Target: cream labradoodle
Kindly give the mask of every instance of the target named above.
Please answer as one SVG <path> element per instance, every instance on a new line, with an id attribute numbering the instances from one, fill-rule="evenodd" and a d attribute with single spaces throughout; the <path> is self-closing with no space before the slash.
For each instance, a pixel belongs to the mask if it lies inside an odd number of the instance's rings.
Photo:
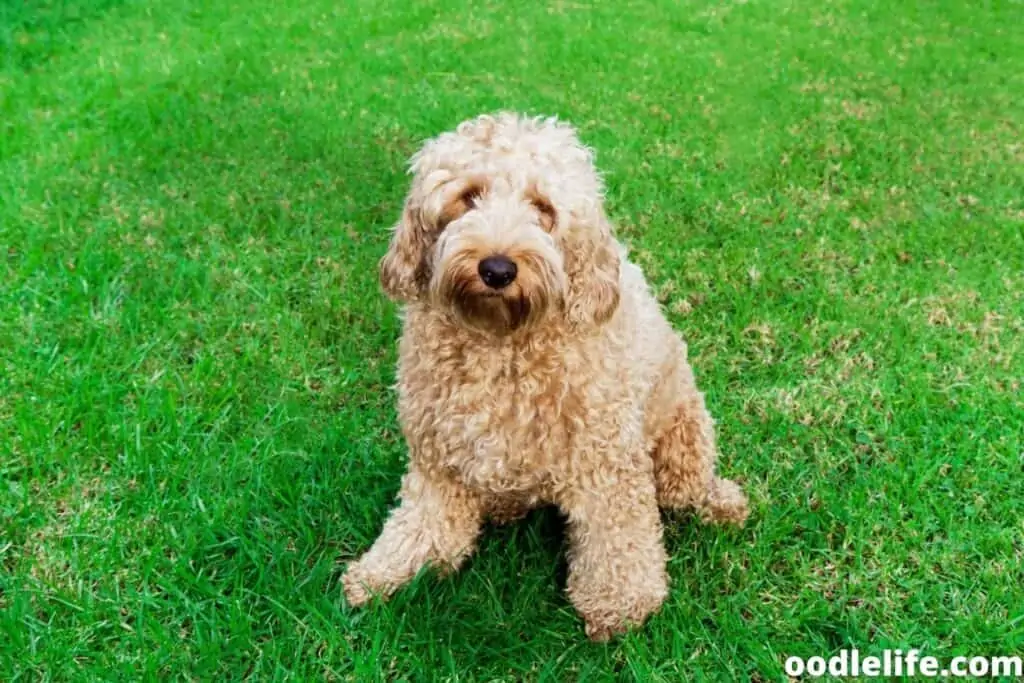
<path id="1" fill-rule="evenodd" d="M 379 272 L 384 291 L 405 306 L 398 369 L 399 417 L 410 455 L 397 506 L 370 550 L 347 568 L 342 584 L 350 605 L 363 605 L 374 594 L 386 596 L 413 578 L 423 566 L 454 570 L 471 554 L 484 521 L 512 521 L 538 505 L 555 504 L 567 516 L 570 546 L 567 591 L 593 639 L 604 639 L 642 621 L 660 607 L 667 594 L 666 556 L 658 507 L 695 509 L 704 520 L 743 523 L 748 503 L 738 484 L 717 476 L 714 426 L 688 364 L 686 345 L 665 320 L 641 273 L 616 240 L 603 209 L 602 183 L 589 152 L 566 123 L 505 113 L 472 119 L 428 142 L 411 160 L 412 186 Z"/>

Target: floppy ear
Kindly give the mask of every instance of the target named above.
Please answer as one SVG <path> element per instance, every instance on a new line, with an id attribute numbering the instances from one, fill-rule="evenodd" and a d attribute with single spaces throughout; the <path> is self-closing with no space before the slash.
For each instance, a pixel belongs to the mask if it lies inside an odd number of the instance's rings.
<path id="1" fill-rule="evenodd" d="M 427 177 L 413 187 L 403 209 L 402 218 L 394 228 L 388 251 L 381 260 L 379 266 L 380 281 L 384 290 L 390 298 L 402 302 L 414 301 L 427 288 L 432 274 L 428 251 L 434 244 L 439 233 L 451 222 L 459 218 L 472 208 L 485 188 L 483 180 L 471 179 L 459 185 L 453 185 L 456 192 L 434 190 L 449 178 L 449 173 L 443 170 Z M 424 195 L 423 186 L 433 189 Z"/>
<path id="2" fill-rule="evenodd" d="M 430 277 L 425 252 L 427 248 L 427 231 L 423 221 L 422 209 L 410 199 L 406 201 L 400 222 L 394 227 L 388 251 L 379 263 L 379 278 L 383 289 L 390 299 L 401 302 L 408 302 L 417 298 L 424 289 Z"/>
<path id="3" fill-rule="evenodd" d="M 612 317 L 618 306 L 620 298 L 619 278 L 620 266 L 619 248 L 611 232 L 611 228 L 604 216 L 598 215 L 591 219 L 575 222 L 569 229 L 572 236 L 569 248 L 565 250 L 566 270 L 568 282 L 565 304 L 567 318 L 571 324 L 579 326 L 602 324 Z"/>

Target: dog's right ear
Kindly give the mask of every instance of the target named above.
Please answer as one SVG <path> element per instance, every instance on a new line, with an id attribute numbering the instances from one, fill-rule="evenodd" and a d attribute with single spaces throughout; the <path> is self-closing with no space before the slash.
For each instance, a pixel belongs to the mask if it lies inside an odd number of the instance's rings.
<path id="1" fill-rule="evenodd" d="M 432 275 L 432 268 L 428 253 L 435 243 L 438 234 L 450 223 L 456 220 L 472 209 L 485 189 L 483 181 L 472 178 L 460 183 L 448 184 L 451 174 L 444 169 L 416 181 L 405 203 L 401 220 L 393 229 L 389 248 L 379 265 L 380 282 L 387 295 L 395 301 L 406 303 L 417 299 L 427 288 Z"/>
<path id="2" fill-rule="evenodd" d="M 416 299 L 425 289 L 429 276 L 425 255 L 427 244 L 427 231 L 423 219 L 423 210 L 410 199 L 406 201 L 400 221 L 393 229 L 388 251 L 379 263 L 379 276 L 381 285 L 387 296 L 393 300 L 405 303 Z"/>

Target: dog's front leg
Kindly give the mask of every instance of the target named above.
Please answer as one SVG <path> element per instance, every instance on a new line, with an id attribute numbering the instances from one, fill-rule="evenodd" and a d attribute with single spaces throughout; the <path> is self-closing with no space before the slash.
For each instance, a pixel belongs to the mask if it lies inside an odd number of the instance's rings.
<path id="1" fill-rule="evenodd" d="M 413 578 L 427 564 L 445 571 L 456 570 L 472 552 L 482 524 L 483 506 L 478 496 L 444 474 L 424 471 L 412 465 L 403 479 L 399 506 L 393 510 L 380 535 L 369 551 L 358 560 L 349 565 L 342 579 L 345 595 L 350 605 L 359 606 L 367 602 L 374 593 L 386 597 Z"/>
<path id="2" fill-rule="evenodd" d="M 597 471 L 584 487 L 569 491 L 560 505 L 568 517 L 570 538 L 568 592 L 570 599 L 584 620 L 587 635 L 594 640 L 606 640 L 634 625 L 638 625 L 659 608 L 667 594 L 666 556 L 654 482 L 649 471 Z"/>

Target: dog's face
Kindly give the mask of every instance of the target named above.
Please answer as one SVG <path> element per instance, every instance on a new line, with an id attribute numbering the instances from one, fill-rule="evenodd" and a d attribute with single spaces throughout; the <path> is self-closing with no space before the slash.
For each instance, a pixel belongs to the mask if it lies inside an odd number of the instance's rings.
<path id="1" fill-rule="evenodd" d="M 381 282 L 389 296 L 403 302 L 419 301 L 449 310 L 462 325 L 501 335 L 533 327 L 557 315 L 573 325 L 600 324 L 611 316 L 618 304 L 619 254 L 601 206 L 600 184 L 587 153 L 566 125 L 507 116 L 479 118 L 428 143 L 413 159 L 414 180 L 400 220 L 380 268 Z"/>
<path id="2" fill-rule="evenodd" d="M 463 324 L 502 333 L 517 330 L 537 321 L 563 302 L 566 288 L 564 260 L 553 233 L 558 220 L 554 207 L 538 192 L 512 187 L 502 178 L 456 178 L 440 189 L 442 212 L 425 227 L 434 233 L 433 243 L 421 257 L 429 274 L 425 294 L 433 305 L 449 307 Z"/>

